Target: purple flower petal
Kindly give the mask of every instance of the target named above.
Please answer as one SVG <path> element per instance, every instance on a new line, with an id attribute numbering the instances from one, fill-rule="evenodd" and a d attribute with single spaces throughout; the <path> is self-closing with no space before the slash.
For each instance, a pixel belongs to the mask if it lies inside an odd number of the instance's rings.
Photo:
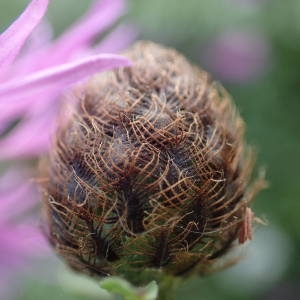
<path id="1" fill-rule="evenodd" d="M 48 109 L 48 111 L 44 111 L 39 117 L 34 117 L 23 120 L 9 135 L 5 137 L 0 140 L 0 160 L 10 160 L 16 158 L 24 158 L 33 157 L 42 153 L 47 150 L 50 143 L 50 137 L 53 130 L 57 114 L 55 109 Z"/>
<path id="2" fill-rule="evenodd" d="M 111 26 L 124 11 L 125 0 L 109 0 L 95 1 L 86 15 L 56 42 L 51 42 L 51 28 L 43 24 L 36 26 L 44 14 L 48 4 L 49 0 L 30 0 L 30 3 L 21 16 L 0 37 L 0 135 L 0 160 L 10 160 L 28 158 L 34 158 L 47 150 L 51 140 L 51 132 L 55 129 L 59 110 L 62 104 L 68 103 L 72 104 L 76 103 L 72 93 L 62 95 L 65 88 L 89 76 L 113 68 L 131 65 L 128 60 L 120 56 L 110 54 L 87 56 L 96 53 L 95 50 L 117 51 L 133 38 L 134 32 L 125 28 L 109 35 L 102 47 L 91 47 L 99 34 Z M 23 179 L 31 177 L 29 173 L 24 173 L 20 166 L 22 162 L 18 161 L 16 171 L 10 172 L 0 179 L 0 247 L 0 281 L 16 271 L 21 267 L 25 267 L 28 259 L 35 254 L 47 254 L 47 247 L 41 231 L 32 221 L 30 211 L 38 201 L 37 190 L 33 181 Z M 71 109 L 63 112 L 63 122 L 67 119 Z M 10 282 L 6 280 L 7 286 L 13 286 Z M 81 93 L 80 86 L 75 91 Z M 20 119 L 16 126 L 11 126 Z M 70 95 L 71 99 L 65 98 Z"/>
<path id="3" fill-rule="evenodd" d="M 58 91 L 53 91 L 50 89 L 40 92 L 40 95 L 37 93 L 35 97 L 22 97 L 18 98 L 13 101 L 9 97 L 0 101 L 0 112 L 1 110 L 0 119 L 0 133 L 4 131 L 9 127 L 14 120 L 24 117 L 26 118 L 26 114 L 32 116 L 30 115 L 38 114 L 34 111 L 38 110 L 38 113 L 43 113 L 48 110 L 49 107 L 57 106 L 57 100 L 59 102 Z M 41 106 L 46 107 L 46 111 L 40 112 Z M 39 101 L 42 97 L 43 101 Z"/>
<path id="4" fill-rule="evenodd" d="M 268 41 L 264 37 L 259 34 L 254 32 L 240 31 L 234 30 L 236 31 L 227 31 L 223 32 L 218 36 L 211 40 L 204 52 L 204 56 L 203 60 L 207 65 L 208 69 L 212 71 L 216 76 L 223 80 L 239 83 L 255 80 L 264 72 L 268 64 L 270 56 L 270 47 Z"/>
<path id="5" fill-rule="evenodd" d="M 0 46 L 1 44 L 0 53 L 0 72 L 3 73 L 10 64 L 14 61 L 16 57 L 29 35 L 39 22 L 44 15 L 48 5 L 48 0 L 33 0 L 27 7 L 23 13 L 19 17 L 5 32 L 0 35 Z"/>
<path id="6" fill-rule="evenodd" d="M 23 113 L 28 109 L 28 105 L 30 105 L 32 101 L 34 100 L 29 97 L 24 99 L 24 101 L 20 102 L 15 101 L 11 102 L 5 101 L 0 101 L 0 112 L 1 110 L 0 119 L 0 123 L 1 127 L 0 129 L 0 133 L 4 131 L 10 124 L 13 120 L 17 119 L 22 116 Z"/>
<path id="7" fill-rule="evenodd" d="M 15 226 L 11 224 L 7 224 L 6 226 L 1 226 L 0 231 L 0 254 L 1 252 L 0 261 L 0 281 L 1 299 L 12 300 L 19 297 L 18 288 L 17 290 L 19 280 L 15 273 L 19 273 L 21 269 L 25 270 L 28 275 L 32 273 L 29 261 L 33 262 L 33 258 L 46 256 L 47 258 L 50 253 L 50 248 L 46 240 L 38 226 L 29 224 L 19 226 Z"/>
<path id="8" fill-rule="evenodd" d="M 86 48 L 94 37 L 113 24 L 124 12 L 125 5 L 124 0 L 103 0 L 101 1 L 96 1 L 91 7 L 84 17 L 78 22 L 71 27 L 72 29 L 66 32 L 57 42 L 53 50 L 54 55 L 57 54 L 51 59 L 58 61 L 62 59 L 66 59 L 74 54 L 74 50 L 77 52 L 81 48 Z"/>
<path id="9" fill-rule="evenodd" d="M 64 64 L 38 72 L 32 74 L 18 80 L 11 81 L 0 85 L 0 101 L 7 100 L 9 96 L 11 101 L 18 98 L 22 101 L 22 98 L 29 95 L 35 94 L 46 89 L 51 89 L 60 90 L 68 86 L 93 74 L 110 69 L 123 66 L 129 66 L 130 64 L 129 60 L 117 55 L 109 54 L 101 54 L 86 58 L 85 58 L 75 62 Z"/>
<path id="10" fill-rule="evenodd" d="M 8 70 L 9 74 L 11 73 L 13 75 L 18 74 L 18 76 L 28 75 L 26 74 L 32 73 L 38 69 L 38 65 L 43 61 L 45 64 L 45 55 L 48 49 L 52 47 L 53 29 L 50 23 L 46 20 L 42 20 L 39 24 L 33 31 L 23 48 L 19 56 L 16 60 L 13 66 Z"/>
<path id="11" fill-rule="evenodd" d="M 53 35 L 53 28 L 51 24 L 47 20 L 43 19 L 35 29 L 30 36 L 28 40 L 28 45 L 24 46 L 26 47 L 25 52 L 25 56 L 32 54 L 33 51 L 38 51 L 38 52 L 46 46 L 50 45 L 52 43 Z M 21 59 L 24 60 L 24 56 L 23 53 Z"/>
<path id="12" fill-rule="evenodd" d="M 103 40 L 100 44 L 95 47 L 94 48 L 95 51 L 100 53 L 103 52 L 117 53 L 125 48 L 129 45 L 137 38 L 138 34 L 138 30 L 134 27 L 130 25 L 122 25 L 117 28 Z"/>
<path id="13" fill-rule="evenodd" d="M 8 223 L 7 226 L 1 226 L 0 230 L 1 236 L 0 248 L 1 254 L 1 263 L 6 263 L 6 267 L 15 267 L 19 268 L 26 260 L 26 259 L 34 254 L 37 255 L 45 255 L 45 250 L 49 249 L 46 242 L 44 237 L 40 229 L 36 226 L 28 224 L 23 224 L 16 226 L 12 226 Z"/>
<path id="14" fill-rule="evenodd" d="M 7 222 L 20 215 L 25 213 L 25 212 L 33 207 L 36 203 L 38 196 L 36 188 L 32 182 L 30 182 L 28 178 L 20 180 L 18 174 L 14 174 L 14 176 L 9 176 L 10 183 L 10 187 L 2 190 L 0 189 L 0 213 L 1 217 L 0 224 Z M 3 181 L 7 180 L 7 178 L 1 178 L 0 182 Z"/>
<path id="15" fill-rule="evenodd" d="M 9 169 L 4 172 L 6 173 L 1 174 L 0 181 L 0 192 L 14 188 L 14 187 L 17 183 L 19 186 L 19 184 L 24 182 L 24 178 L 28 178 L 29 175 L 27 170 L 22 169 L 24 168 L 18 167 L 13 167 Z"/>

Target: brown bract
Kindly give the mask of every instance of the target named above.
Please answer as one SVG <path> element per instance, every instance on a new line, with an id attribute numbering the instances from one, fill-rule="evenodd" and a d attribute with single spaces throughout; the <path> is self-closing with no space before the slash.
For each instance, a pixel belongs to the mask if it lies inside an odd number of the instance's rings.
<path id="1" fill-rule="evenodd" d="M 49 239 L 56 251 L 75 269 L 92 274 L 104 275 L 119 274 L 137 283 L 136 275 L 146 269 L 157 270 L 173 275 L 181 275 L 192 272 L 205 273 L 211 270 L 217 260 L 230 249 L 237 238 L 244 242 L 251 233 L 248 205 L 256 191 L 262 187 L 262 181 L 254 189 L 248 186 L 253 164 L 251 152 L 246 149 L 243 138 L 244 125 L 225 90 L 204 71 L 192 65 L 181 55 L 174 50 L 148 42 L 138 42 L 125 55 L 133 61 L 133 67 L 121 69 L 97 76 L 88 82 L 78 102 L 78 106 L 68 121 L 58 129 L 53 146 L 43 168 L 43 173 L 46 178 L 43 188 Z"/>

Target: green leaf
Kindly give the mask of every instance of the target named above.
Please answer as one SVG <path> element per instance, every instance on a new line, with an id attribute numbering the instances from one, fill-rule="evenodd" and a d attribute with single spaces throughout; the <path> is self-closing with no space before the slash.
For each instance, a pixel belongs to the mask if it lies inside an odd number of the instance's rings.
<path id="1" fill-rule="evenodd" d="M 153 300 L 157 299 L 158 293 L 158 286 L 156 282 L 154 281 L 152 281 L 144 288 L 145 292 L 145 294 L 143 298 L 145 300 Z"/>

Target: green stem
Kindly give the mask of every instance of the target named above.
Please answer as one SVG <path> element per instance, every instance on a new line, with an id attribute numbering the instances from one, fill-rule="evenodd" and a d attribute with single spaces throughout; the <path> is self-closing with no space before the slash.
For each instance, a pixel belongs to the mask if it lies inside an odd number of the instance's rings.
<path id="1" fill-rule="evenodd" d="M 159 291 L 158 300 L 174 300 L 176 295 L 176 291 L 181 281 L 180 279 L 172 276 L 169 276 L 165 275 L 158 279 Z"/>

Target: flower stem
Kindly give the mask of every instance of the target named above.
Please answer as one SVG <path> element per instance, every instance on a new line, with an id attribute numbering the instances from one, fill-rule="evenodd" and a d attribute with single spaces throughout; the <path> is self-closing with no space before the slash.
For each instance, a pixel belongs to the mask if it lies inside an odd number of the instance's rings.
<path id="1" fill-rule="evenodd" d="M 163 276 L 158 280 L 159 288 L 158 300 L 173 300 L 175 299 L 176 291 L 181 281 L 180 278 L 171 276 Z"/>

